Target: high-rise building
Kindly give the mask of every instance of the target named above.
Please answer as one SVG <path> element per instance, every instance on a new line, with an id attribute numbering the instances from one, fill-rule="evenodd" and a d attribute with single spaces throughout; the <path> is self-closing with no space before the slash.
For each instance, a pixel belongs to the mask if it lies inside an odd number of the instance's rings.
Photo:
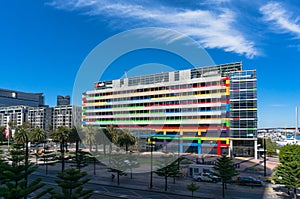
<path id="1" fill-rule="evenodd" d="M 42 107 L 33 107 L 29 108 L 28 113 L 28 121 L 31 127 L 34 128 L 36 127 L 41 128 L 47 131 L 52 130 L 52 125 L 53 127 L 52 120 L 52 110 L 54 109 L 46 106 Z"/>
<path id="2" fill-rule="evenodd" d="M 64 105 L 70 105 L 70 96 L 59 96 L 61 95 L 57 96 L 57 106 Z"/>
<path id="3" fill-rule="evenodd" d="M 138 139 L 140 143 L 155 143 L 155 147 L 170 152 L 191 152 L 201 154 L 226 154 L 240 156 L 256 156 L 257 140 L 257 107 L 256 84 L 256 70 L 242 70 L 242 63 L 231 63 L 221 65 L 196 68 L 171 72 L 120 79 L 95 83 L 95 89 L 83 93 L 82 102 L 82 124 L 86 126 L 90 125 L 105 128 L 109 125 L 113 125 L 117 128 L 124 129 L 130 129 Z M 148 145 L 144 144 L 140 149 Z"/>
<path id="4" fill-rule="evenodd" d="M 71 128 L 74 126 L 81 126 L 81 107 L 76 106 L 72 105 L 68 105 L 64 106 L 63 105 L 59 106 L 53 107 L 52 118 L 53 125 L 53 129 L 57 129 L 57 127 L 62 126 L 66 126 L 70 128 Z"/>
<path id="5" fill-rule="evenodd" d="M 17 106 L 21 105 L 26 106 L 36 107 L 43 106 L 44 104 L 44 98 L 43 93 L 30 93 L 17 91 L 2 89 L 0 89 L 0 107 Z"/>

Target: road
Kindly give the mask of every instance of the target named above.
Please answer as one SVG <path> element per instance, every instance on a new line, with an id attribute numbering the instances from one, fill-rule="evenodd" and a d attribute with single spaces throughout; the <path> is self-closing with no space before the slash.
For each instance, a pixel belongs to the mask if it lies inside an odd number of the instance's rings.
<path id="1" fill-rule="evenodd" d="M 164 179 L 155 175 L 153 181 L 154 186 L 151 191 L 147 186 L 148 178 L 149 174 L 134 174 L 134 179 L 132 179 L 128 176 L 122 176 L 120 179 L 120 185 L 118 186 L 116 182 L 112 182 L 107 171 L 97 169 L 97 176 L 89 175 L 92 180 L 86 184 L 86 187 L 95 191 L 92 197 L 93 199 L 100 198 L 130 198 L 134 199 L 141 198 L 150 198 L 154 199 L 163 198 L 168 199 L 175 198 L 179 198 L 183 199 L 187 198 L 191 199 L 191 193 L 185 187 L 193 181 L 189 178 L 184 180 L 177 180 L 175 185 L 172 183 L 172 179 L 169 180 L 168 188 L 168 192 L 164 192 Z M 232 184 L 233 185 L 229 185 L 225 193 L 226 198 L 239 199 L 252 199 L 254 198 L 260 199 L 274 198 L 269 195 L 264 194 L 265 190 L 264 187 L 249 187 Z M 222 185 L 219 183 L 197 182 L 200 189 L 195 192 L 193 196 L 200 198 L 221 198 L 222 192 Z M 43 167 L 40 167 L 38 171 L 33 175 L 31 179 L 38 177 L 42 177 L 47 186 L 55 187 L 55 189 L 59 190 L 55 182 L 57 178 L 53 175 L 45 175 Z"/>

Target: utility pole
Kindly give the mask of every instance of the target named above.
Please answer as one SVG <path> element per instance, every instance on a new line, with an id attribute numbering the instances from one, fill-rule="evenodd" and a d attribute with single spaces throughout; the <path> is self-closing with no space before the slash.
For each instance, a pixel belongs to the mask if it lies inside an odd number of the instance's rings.
<path id="1" fill-rule="evenodd" d="M 9 121 L 9 116 L 7 116 L 7 120 L 6 129 L 6 133 L 8 141 L 8 148 L 9 150 L 10 140 L 10 130 L 9 123 L 10 119 Z"/>
<path id="2" fill-rule="evenodd" d="M 266 139 L 265 130 L 264 132 L 264 137 L 263 141 L 264 147 L 264 176 L 266 176 Z M 268 130 L 267 130 L 268 132 L 270 131 Z"/>
<path id="3" fill-rule="evenodd" d="M 296 125 L 294 138 L 296 141 L 296 137 L 298 133 L 298 107 L 296 107 Z"/>

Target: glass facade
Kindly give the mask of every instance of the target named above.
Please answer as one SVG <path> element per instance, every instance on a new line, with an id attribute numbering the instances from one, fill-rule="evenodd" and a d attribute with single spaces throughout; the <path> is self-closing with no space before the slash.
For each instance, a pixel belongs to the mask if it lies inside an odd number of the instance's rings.
<path id="1" fill-rule="evenodd" d="M 221 155 L 229 153 L 229 140 L 232 138 L 247 138 L 255 139 L 257 130 L 256 101 L 256 75 L 255 71 L 243 71 L 241 62 L 221 65 L 205 67 L 159 74 L 135 77 L 95 83 L 95 90 L 84 92 L 82 99 L 82 124 L 85 126 L 90 125 L 105 128 L 109 125 L 113 125 L 117 128 L 124 129 L 130 129 L 141 141 L 149 140 L 154 141 L 161 149 L 170 151 L 191 152 L 201 154 L 209 153 Z"/>

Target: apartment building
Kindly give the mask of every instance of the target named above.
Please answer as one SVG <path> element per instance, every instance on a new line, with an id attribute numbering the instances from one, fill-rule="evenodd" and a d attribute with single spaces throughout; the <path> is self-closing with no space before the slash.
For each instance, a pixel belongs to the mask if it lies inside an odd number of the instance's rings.
<path id="1" fill-rule="evenodd" d="M 28 120 L 27 120 L 32 128 L 37 128 L 35 127 L 41 128 L 47 131 L 52 130 L 53 125 L 52 120 L 52 114 L 53 108 L 47 107 L 49 106 L 45 106 L 43 107 L 30 107 L 28 111 Z"/>
<path id="2" fill-rule="evenodd" d="M 13 125 L 14 127 L 22 125 L 23 123 L 27 121 L 28 111 L 30 107 L 26 106 L 11 106 L 9 107 L 0 107 L 0 126 L 7 126 L 7 125 L 10 121 L 12 126 Z"/>
<path id="3" fill-rule="evenodd" d="M 76 106 L 72 105 L 60 105 L 62 106 L 57 106 L 53 107 L 52 115 L 52 119 L 53 129 L 55 129 L 60 126 L 66 126 L 70 128 L 71 128 L 74 126 L 81 126 L 81 107 Z"/>

